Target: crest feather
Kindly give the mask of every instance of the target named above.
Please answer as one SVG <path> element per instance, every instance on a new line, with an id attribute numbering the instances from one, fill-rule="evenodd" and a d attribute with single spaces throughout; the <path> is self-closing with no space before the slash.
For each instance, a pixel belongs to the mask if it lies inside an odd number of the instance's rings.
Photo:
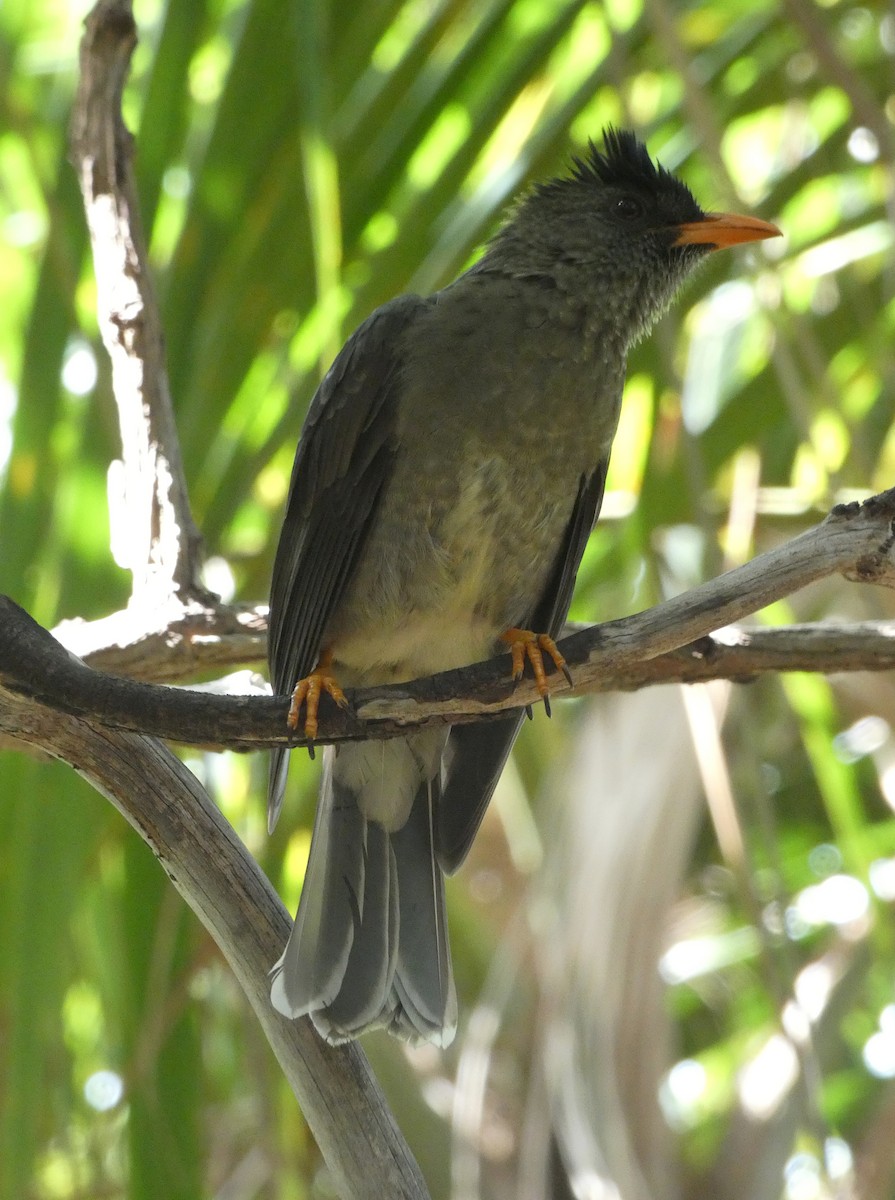
<path id="1" fill-rule="evenodd" d="M 610 126 L 603 130 L 604 150 L 600 151 L 591 140 L 588 144 L 588 153 L 584 156 L 575 156 L 572 161 L 571 179 L 580 183 L 601 186 L 633 187 L 652 191 L 661 190 L 673 190 L 687 195 L 695 205 L 696 201 L 684 183 L 669 171 L 652 159 L 646 146 L 632 130 L 622 130 Z"/>

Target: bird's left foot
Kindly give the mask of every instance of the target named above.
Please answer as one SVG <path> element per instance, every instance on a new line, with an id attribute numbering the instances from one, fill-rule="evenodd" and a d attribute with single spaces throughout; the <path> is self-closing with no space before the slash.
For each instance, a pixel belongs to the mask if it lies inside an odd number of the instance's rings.
<path id="1" fill-rule="evenodd" d="M 571 674 L 565 659 L 559 650 L 553 638 L 546 634 L 537 634 L 532 631 L 513 627 L 501 635 L 501 640 L 508 644 L 512 657 L 512 676 L 515 681 L 522 678 L 526 659 L 531 665 L 539 694 L 544 701 L 546 710 L 550 713 L 549 697 L 550 687 L 544 665 L 544 653 L 550 658 L 557 670 L 563 673 L 569 685 L 573 683 Z"/>

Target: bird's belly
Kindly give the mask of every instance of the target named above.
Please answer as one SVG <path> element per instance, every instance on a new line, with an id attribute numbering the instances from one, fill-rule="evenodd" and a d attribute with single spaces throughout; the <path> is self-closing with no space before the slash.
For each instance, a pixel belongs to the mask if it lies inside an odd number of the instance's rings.
<path id="1" fill-rule="evenodd" d="M 451 613 L 413 610 L 390 624 L 373 624 L 337 637 L 334 647 L 340 677 L 353 686 L 374 682 L 385 683 L 421 677 L 482 660 L 492 653 L 495 631 L 484 622 L 471 617 L 469 613 Z"/>
<path id="2" fill-rule="evenodd" d="M 405 491 L 398 476 L 366 546 L 360 568 L 327 634 L 336 660 L 348 683 L 400 681 L 474 663 L 493 654 L 501 632 L 527 619 L 543 593 L 566 527 L 575 495 L 575 485 L 547 488 L 524 481 L 499 458 L 492 457 L 470 469 L 451 486 L 428 494 L 417 478 Z"/>

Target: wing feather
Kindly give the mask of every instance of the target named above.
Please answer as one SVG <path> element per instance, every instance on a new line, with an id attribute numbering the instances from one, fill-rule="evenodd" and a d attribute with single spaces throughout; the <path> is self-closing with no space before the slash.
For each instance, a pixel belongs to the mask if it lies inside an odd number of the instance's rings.
<path id="1" fill-rule="evenodd" d="M 349 585 L 392 472 L 396 449 L 396 417 L 401 378 L 403 336 L 429 302 L 417 296 L 403 296 L 379 308 L 349 339 L 321 383 L 311 403 L 295 459 L 284 520 L 273 569 L 269 622 L 269 658 L 271 683 L 275 694 L 289 694 L 297 681 L 317 666 L 327 625 Z M 269 825 L 273 826 L 281 804 L 288 750 L 272 751 L 269 790 Z"/>
<path id="2" fill-rule="evenodd" d="M 524 718 L 523 713 L 488 723 L 458 726 L 451 732 L 449 746 L 449 773 L 438 808 L 436 838 L 438 861 L 448 875 L 458 869 L 469 850 Z M 527 625 L 532 630 L 558 636 L 568 614 L 578 568 L 590 533 L 599 515 L 605 484 L 607 462 L 601 462 L 590 476 L 582 476 L 573 510 L 547 586 Z"/>

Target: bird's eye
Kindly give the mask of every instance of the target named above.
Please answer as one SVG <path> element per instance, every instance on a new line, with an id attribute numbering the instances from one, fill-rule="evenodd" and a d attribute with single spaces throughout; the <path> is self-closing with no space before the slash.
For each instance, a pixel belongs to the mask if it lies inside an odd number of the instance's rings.
<path id="1" fill-rule="evenodd" d="M 636 219 L 642 215 L 642 206 L 639 201 L 629 196 L 619 198 L 615 203 L 615 214 L 626 221 Z"/>

